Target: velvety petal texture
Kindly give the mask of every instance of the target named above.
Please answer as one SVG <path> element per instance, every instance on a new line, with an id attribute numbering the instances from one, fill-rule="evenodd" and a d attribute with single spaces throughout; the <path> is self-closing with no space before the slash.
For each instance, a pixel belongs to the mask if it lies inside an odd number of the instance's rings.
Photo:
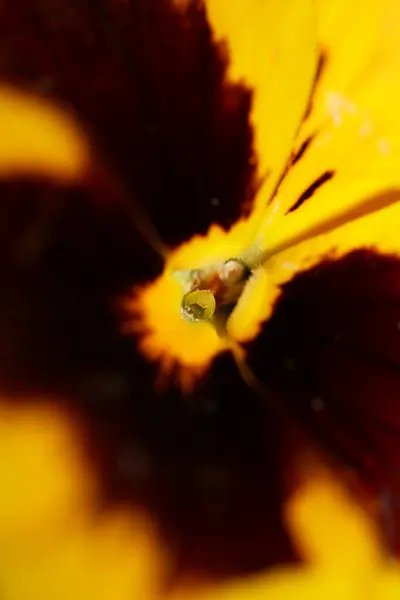
<path id="1" fill-rule="evenodd" d="M 285 491 L 283 469 L 287 456 L 274 418 L 240 377 L 232 357 L 223 354 L 188 396 L 174 380 L 174 372 L 159 386 L 159 364 L 151 362 L 139 346 L 140 336 L 126 333 L 126 301 L 133 288 L 153 281 L 161 272 L 169 247 L 207 230 L 212 222 L 227 227 L 250 210 L 259 182 L 257 163 L 261 140 L 255 146 L 253 117 L 277 103 L 263 91 L 253 108 L 254 85 L 268 86 L 268 77 L 261 78 L 262 64 L 247 77 L 245 70 L 256 64 L 258 42 L 234 77 L 229 74 L 230 57 L 237 55 L 235 39 L 213 26 L 203 2 L 191 2 L 183 9 L 163 0 L 130 2 L 50 3 L 6 2 L 1 5 L 0 75 L 15 102 L 11 106 L 12 117 L 21 125 L 15 137 L 15 166 L 0 183 L 2 308 L 0 322 L 2 356 L 0 378 L 2 391 L 19 415 L 29 414 L 36 440 L 45 426 L 40 417 L 43 406 L 54 405 L 77 432 L 90 473 L 97 485 L 89 500 L 88 517 L 95 519 L 93 539 L 68 539 L 69 547 L 83 553 L 109 523 L 114 536 L 113 513 L 121 503 L 140 524 L 142 511 L 149 512 L 168 557 L 163 587 L 184 575 L 204 579 L 254 571 L 272 563 L 293 560 L 295 554 L 279 516 Z M 274 7 L 270 52 L 257 27 L 277 84 L 285 91 L 290 80 L 279 78 L 271 56 L 289 66 L 289 55 L 279 33 L 292 27 L 297 13 L 309 30 L 298 66 L 305 60 L 303 84 L 275 170 L 279 171 L 305 107 L 316 59 L 309 3 L 290 3 L 289 9 Z M 76 561 L 56 568 L 57 552 L 38 554 L 41 572 L 25 563 L 7 562 L 7 544 L 2 567 L 10 599 L 23 595 L 22 585 L 48 595 L 68 579 L 67 597 L 86 597 L 96 570 L 87 564 L 85 586 Z M 46 447 L 23 476 L 29 488 L 46 466 L 50 481 L 53 477 Z M 126 550 L 118 528 L 129 528 L 129 516 L 117 514 L 115 555 L 125 565 Z M 1 519 L 18 518 L 23 508 L 0 502 Z M 254 6 L 249 28 L 266 17 L 262 3 Z M 39 573 L 55 572 L 47 591 Z M 24 528 L 14 539 L 21 546 L 29 533 Z M 5 443 L 5 461 L 13 461 L 13 448 Z M 152 527 L 145 527 L 144 540 L 153 540 Z M 32 504 L 32 522 L 39 518 L 34 511 L 43 509 Z M 37 530 L 30 543 L 38 543 L 41 533 Z M 12 575 L 24 572 L 23 583 Z M 10 115 L 5 109 L 0 117 L 7 121 Z M 237 17 L 245 13 L 238 2 Z M 121 586 L 130 583 L 121 574 Z M 179 304 L 170 308 L 179 315 Z"/>
<path id="2" fill-rule="evenodd" d="M 6 492 L 0 493 L 0 596 L 5 600 L 40 598 L 146 598 L 164 595 L 181 582 L 194 586 L 232 577 L 246 577 L 272 566 L 331 557 L 319 535 L 334 513 L 325 489 L 315 495 L 300 519 L 284 520 L 283 507 L 297 485 L 307 450 L 316 447 L 344 481 L 356 483 L 358 501 L 364 503 L 366 490 L 374 492 L 374 514 L 384 533 L 382 544 L 376 543 L 374 527 L 337 495 L 351 532 L 361 523 L 361 535 L 353 544 L 373 548 L 362 566 L 368 570 L 384 547 L 397 550 L 398 439 L 400 384 L 398 218 L 400 140 L 397 24 L 400 14 L 395 0 L 367 0 L 361 12 L 354 3 L 331 0 L 127 0 L 5 0 L 0 6 L 0 172 L 0 397 L 0 480 Z M 221 337 L 215 329 L 182 322 L 178 273 L 242 255 L 255 269 Z M 298 572 L 277 582 L 276 598 L 290 597 L 299 580 L 322 596 L 327 580 Z M 336 595 L 352 598 L 346 580 Z M 310 529 L 295 528 L 303 520 L 310 520 Z M 384 584 L 391 595 L 391 573 Z"/>

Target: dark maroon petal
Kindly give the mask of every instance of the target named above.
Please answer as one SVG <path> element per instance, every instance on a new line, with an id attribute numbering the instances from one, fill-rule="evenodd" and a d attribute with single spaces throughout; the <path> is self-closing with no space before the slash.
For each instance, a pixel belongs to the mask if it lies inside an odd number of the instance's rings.
<path id="1" fill-rule="evenodd" d="M 140 236 L 133 232 L 122 202 L 93 188 L 90 179 L 78 188 L 68 189 L 44 183 L 24 180 L 0 184 L 0 272 L 2 292 L 0 298 L 0 393 L 15 396 L 48 395 L 66 399 L 64 405 L 83 421 L 88 450 L 102 485 L 102 506 L 106 509 L 119 501 L 150 507 L 175 561 L 176 574 L 192 572 L 210 577 L 250 572 L 278 562 L 293 559 L 293 553 L 283 530 L 280 513 L 283 496 L 282 471 L 285 458 L 277 428 L 269 411 L 242 381 L 231 357 L 227 355 L 220 357 L 192 395 L 185 396 L 172 384 L 161 393 L 155 390 L 156 367 L 150 365 L 137 349 L 134 338 L 121 334 L 121 322 L 117 301 L 136 282 L 157 271 L 159 258 L 150 252 Z"/>
<path id="2" fill-rule="evenodd" d="M 217 576 L 246 573 L 295 558 L 282 526 L 283 468 L 286 458 L 281 430 L 269 409 L 242 381 L 230 355 L 220 357 L 192 395 L 184 397 L 173 384 L 162 393 L 155 391 L 156 369 L 138 351 L 135 338 L 122 335 L 119 300 L 137 283 L 152 279 L 161 271 L 161 260 L 136 230 L 137 207 L 144 208 L 166 242 L 172 245 L 203 231 L 214 221 L 228 226 L 248 207 L 256 187 L 249 114 L 252 95 L 250 89 L 226 82 L 227 50 L 214 44 L 200 0 L 184 15 L 174 11 L 166 0 L 73 0 L 7 0 L 0 6 L 0 78 L 33 89 L 69 106 L 88 129 L 100 162 L 78 188 L 64 188 L 37 181 L 17 181 L 0 183 L 0 273 L 2 285 L 0 320 L 1 351 L 0 370 L 1 393 L 31 395 L 36 392 L 66 398 L 66 406 L 84 421 L 88 449 L 102 484 L 102 505 L 106 508 L 120 501 L 150 506 L 171 552 L 177 574 L 188 572 Z"/>
<path id="3" fill-rule="evenodd" d="M 397 257 L 380 255 L 371 250 L 353 252 L 339 260 L 328 260 L 297 276 L 285 286 L 275 308 L 273 316 L 252 346 L 251 365 L 267 384 L 276 389 L 281 402 L 292 411 L 308 430 L 336 460 L 353 468 L 367 486 L 393 500 L 399 494 L 400 486 L 400 261 Z M 397 543 L 400 538 L 399 528 L 396 533 Z"/>
<path id="4" fill-rule="evenodd" d="M 176 12 L 169 0 L 74 0 L 67 2 L 63 0 L 6 0 L 0 6 L 0 78 L 16 82 L 70 105 L 89 128 L 114 169 L 147 212 L 167 243 L 175 244 L 197 233 L 205 232 L 213 221 L 229 226 L 249 204 L 255 190 L 255 167 L 252 158 L 252 131 L 248 120 L 252 94 L 248 88 L 226 82 L 227 55 L 224 47 L 213 42 L 201 1 L 194 1 L 187 13 Z"/>

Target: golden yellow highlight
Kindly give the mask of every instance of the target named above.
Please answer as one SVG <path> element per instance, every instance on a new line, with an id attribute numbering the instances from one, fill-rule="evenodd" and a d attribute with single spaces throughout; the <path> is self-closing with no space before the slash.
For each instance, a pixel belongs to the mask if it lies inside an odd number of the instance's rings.
<path id="1" fill-rule="evenodd" d="M 191 590 L 180 594 L 176 600 L 183 600 L 189 597 L 194 600 L 265 600 L 317 600 L 326 599 L 363 600 L 367 597 L 376 600 L 394 600 L 400 596 L 400 566 L 390 560 L 382 546 L 375 524 L 364 510 L 354 502 L 330 473 L 322 469 L 310 475 L 288 501 L 285 512 L 286 522 L 292 538 L 306 564 L 302 566 L 277 569 L 261 577 L 247 578 L 227 585 L 223 585 L 195 594 Z"/>
<path id="2" fill-rule="evenodd" d="M 372 573 L 386 556 L 381 544 L 377 526 L 371 517 L 359 504 L 352 501 L 337 479 L 322 467 L 308 477 L 286 506 L 285 517 L 290 532 L 302 557 L 308 562 L 334 570 L 352 573 L 365 570 L 365 575 Z"/>
<path id="3" fill-rule="evenodd" d="M 311 136 L 313 140 L 303 157 L 287 175 L 273 204 L 266 213 L 265 226 L 279 225 L 282 218 L 303 191 L 309 187 L 321 174 L 328 170 L 334 172 L 334 177 L 307 202 L 307 208 L 312 207 L 313 212 L 336 210 L 340 204 L 345 207 L 350 202 L 358 202 L 380 191 L 384 191 L 400 185 L 400 179 L 398 166 L 400 154 L 400 117 L 398 109 L 400 98 L 400 86 L 398 78 L 392 74 L 399 72 L 400 65 L 400 47 L 395 23 L 399 23 L 399 13 L 391 0 L 367 0 L 361 12 L 357 6 L 344 0 L 321 0 L 317 2 L 318 14 L 318 35 L 321 45 L 326 51 L 326 60 L 321 78 L 313 102 L 313 110 L 301 129 L 296 141 L 297 149 Z M 356 40 L 352 24 L 357 21 L 357 36 Z"/>
<path id="4" fill-rule="evenodd" d="M 238 342 L 244 343 L 253 339 L 260 333 L 262 324 L 270 315 L 273 309 L 274 304 L 279 294 L 279 287 L 271 285 L 270 278 L 270 274 L 267 269 L 260 267 L 254 271 L 251 278 L 248 282 L 227 324 L 227 330 L 229 337 Z"/>
<path id="5" fill-rule="evenodd" d="M 158 363 L 160 371 L 158 383 L 161 387 L 175 377 L 177 381 L 185 391 L 190 392 L 197 378 L 204 374 L 212 359 L 227 347 L 226 342 L 219 338 L 214 328 L 208 322 L 191 323 L 184 319 L 180 310 L 183 295 L 181 285 L 176 281 L 172 270 L 167 269 L 159 279 L 143 288 L 137 290 L 128 304 L 132 320 L 127 326 L 126 330 L 137 334 L 139 338 L 139 348 L 148 359 Z"/>
<path id="6" fill-rule="evenodd" d="M 82 132 L 72 118 L 60 109 L 37 97 L 8 87 L 0 87 L 0 177 L 10 177 L 21 175 L 45 176 L 60 182 L 73 182 L 79 180 L 88 164 L 89 158 L 88 145 Z"/>
<path id="7" fill-rule="evenodd" d="M 312 112 L 300 132 L 295 146 L 299 148 L 309 136 L 313 138 L 305 154 L 286 176 L 273 203 L 266 211 L 264 223 L 258 232 L 257 243 L 266 260 L 269 276 L 266 284 L 269 289 L 266 296 L 277 297 L 282 284 L 299 272 L 314 265 L 325 258 L 338 258 L 357 248 L 371 248 L 384 253 L 400 254 L 400 239 L 398 235 L 400 188 L 400 115 L 398 109 L 400 101 L 400 86 L 398 77 L 392 75 L 400 70 L 400 50 L 396 26 L 400 21 L 398 7 L 391 1 L 368 0 L 361 13 L 354 4 L 339 0 L 321 0 L 317 3 L 319 20 L 319 38 L 327 53 L 326 65 L 314 99 Z M 286 214 L 302 192 L 327 171 L 331 171 L 334 176 L 293 213 Z M 357 44 L 354 39 L 354 30 L 351 24 L 357 18 Z"/>
<path id="8" fill-rule="evenodd" d="M 265 246 L 266 253 L 271 255 L 267 262 L 270 274 L 269 282 L 275 281 L 279 286 L 297 273 L 314 265 L 325 258 L 340 258 L 354 249 L 367 248 L 385 253 L 400 254 L 400 243 L 398 235 L 398 220 L 400 216 L 400 191 L 395 189 L 349 205 L 345 211 L 340 205 L 337 210 L 328 215 L 324 209 L 319 215 L 312 212 L 311 207 L 298 215 L 294 214 L 293 219 L 287 217 L 281 228 L 271 229 L 268 240 L 272 247 Z M 296 244 L 290 245 L 292 240 L 297 240 Z M 309 217 L 304 220 L 303 216 Z"/>
<path id="9" fill-rule="evenodd" d="M 183 288 L 174 275 L 179 271 L 198 269 L 222 262 L 242 253 L 248 232 L 249 224 L 243 221 L 238 223 L 228 232 L 217 226 L 212 226 L 206 236 L 196 236 L 172 252 L 167 260 L 163 274 L 155 281 L 135 291 L 126 304 L 132 319 L 127 325 L 126 330 L 137 334 L 139 339 L 139 347 L 146 357 L 160 365 L 160 384 L 174 376 L 184 390 L 189 391 L 193 386 L 197 378 L 205 372 L 216 355 L 229 348 L 229 341 L 218 336 L 216 330 L 208 322 L 191 323 L 183 318 L 180 309 L 183 296 Z"/>
<path id="10" fill-rule="evenodd" d="M 282 2 L 275 0 L 206 0 L 209 19 L 217 39 L 227 42 L 230 58 L 229 77 L 234 81 L 244 81 L 255 91 L 251 117 L 255 133 L 255 149 L 261 175 L 267 175 L 266 181 L 258 197 L 253 217 L 257 221 L 261 217 L 267 202 L 290 156 L 297 131 L 308 104 L 317 65 L 317 19 L 313 0 L 286 0 Z"/>
<path id="11" fill-rule="evenodd" d="M 318 0 L 318 38 L 321 46 L 326 52 L 326 62 L 314 98 L 311 114 L 300 130 L 294 147 L 299 148 L 311 137 L 307 151 L 285 177 L 274 200 L 266 210 L 255 240 L 256 249 L 262 254 L 267 274 L 262 276 L 264 283 L 246 290 L 247 298 L 241 300 L 230 322 L 234 337 L 241 338 L 240 328 L 249 306 L 259 305 L 261 320 L 270 316 L 282 285 L 296 274 L 326 258 L 339 258 L 356 248 L 371 248 L 381 252 L 400 254 L 400 239 L 398 235 L 400 188 L 400 115 L 398 109 L 400 101 L 400 85 L 396 75 L 400 68 L 400 50 L 396 24 L 400 25 L 400 13 L 392 0 L 368 0 L 362 11 L 354 4 L 339 0 Z M 334 175 L 293 213 L 286 214 L 302 193 L 328 170 Z M 357 40 L 352 24 L 357 20 Z"/>
<path id="12" fill-rule="evenodd" d="M 293 0 L 284 3 L 253 1 L 251 9 L 239 0 L 230 3 L 208 0 L 207 4 L 210 20 L 217 38 L 226 40 L 231 54 L 230 78 L 243 79 L 256 90 L 252 118 L 255 126 L 257 151 L 262 170 L 270 170 L 270 177 L 259 193 L 254 211 L 249 220 L 222 236 L 230 241 L 239 233 L 240 243 L 233 243 L 229 257 L 244 257 L 251 268 L 256 268 L 227 324 L 227 336 L 234 342 L 246 342 L 258 334 L 264 321 L 270 317 L 283 285 L 296 274 L 326 258 L 339 258 L 357 248 L 373 248 L 381 252 L 400 253 L 400 241 L 396 225 L 399 221 L 400 159 L 400 86 L 393 74 L 400 69 L 400 48 L 389 15 L 394 10 L 392 1 L 368 0 L 368 9 L 358 16 L 360 43 L 354 44 L 355 6 L 340 0 L 319 0 L 318 22 L 309 3 Z M 162 360 L 164 371 L 170 371 L 175 362 L 194 366 L 200 374 L 217 353 L 229 347 L 207 328 L 197 330 L 181 322 L 179 312 L 181 289 L 171 282 L 171 257 L 165 270 L 162 288 L 148 287 L 146 299 L 152 316 L 143 317 L 141 348 L 154 360 Z M 210 265 L 221 257 L 212 245 L 217 241 L 210 236 L 199 245 L 193 240 L 177 252 L 187 269 Z M 309 95 L 316 62 L 316 38 L 326 53 L 326 63 L 313 99 L 311 113 L 294 139 Z M 272 182 L 276 182 L 293 146 L 299 148 L 311 136 L 312 140 L 302 158 L 289 170 L 271 204 L 267 206 Z M 303 192 L 329 170 L 333 176 L 294 212 L 288 212 Z M 169 313 L 162 298 L 173 285 L 169 297 L 174 305 Z M 300 93 L 290 93 L 292 82 Z"/>
<path id="13" fill-rule="evenodd" d="M 181 318 L 182 287 L 172 278 L 175 271 L 200 268 L 243 254 L 254 239 L 254 231 L 265 209 L 265 205 L 291 154 L 292 144 L 308 102 L 317 65 L 316 18 L 312 0 L 290 0 L 280 4 L 273 0 L 252 0 L 251 7 L 240 0 L 207 0 L 206 5 L 209 21 L 217 40 L 222 40 L 227 44 L 230 60 L 228 75 L 232 81 L 244 81 L 255 91 L 251 117 L 255 133 L 255 149 L 259 165 L 259 173 L 268 176 L 248 222 L 239 222 L 227 233 L 213 226 L 205 238 L 195 237 L 168 257 L 163 275 L 156 282 L 136 291 L 129 305 L 133 318 L 129 328 L 139 334 L 140 349 L 149 359 L 160 362 L 161 372 L 168 377 L 177 369 L 179 382 L 186 389 L 190 389 L 197 377 L 204 373 L 215 356 L 229 347 L 229 340 L 220 338 L 208 323 L 189 324 Z M 228 336 L 233 340 L 246 341 L 258 333 L 261 323 L 269 314 L 272 301 L 264 281 L 265 273 L 259 271 L 250 284 L 251 292 L 246 291 L 229 323 Z M 183 11 L 188 2 L 174 2 Z"/>
<path id="14" fill-rule="evenodd" d="M 0 573 L 0 585 L 3 600 L 14 600 L 31 599 L 52 600 L 56 598 L 64 600 L 87 600 L 87 598 L 129 600 L 133 598 L 143 600 L 156 597 L 161 580 L 160 566 L 157 554 L 156 545 L 143 521 L 129 514 L 129 512 L 101 518 L 100 522 L 87 523 L 84 527 L 71 530 L 67 536 L 57 539 L 57 543 L 50 549 L 33 554 L 29 557 L 17 556 L 2 560 L 4 571 Z"/>
<path id="15" fill-rule="evenodd" d="M 400 190 L 395 189 L 356 201 L 358 194 L 353 194 L 354 201 L 344 206 L 339 200 L 334 208 L 332 204 L 323 202 L 319 212 L 314 212 L 311 205 L 305 205 L 303 209 L 288 215 L 275 225 L 264 229 L 259 239 L 259 248 L 265 259 L 262 268 L 256 271 L 254 280 L 249 283 L 228 324 L 229 333 L 239 341 L 246 341 L 258 334 L 264 321 L 271 316 L 275 303 L 281 292 L 282 286 L 296 275 L 326 259 L 339 259 L 354 250 L 363 248 L 400 256 L 400 241 L 398 233 L 398 225 L 400 221 Z M 357 182 L 353 185 L 359 190 L 362 184 Z"/>
<path id="16" fill-rule="evenodd" d="M 100 600 L 140 598 L 144 600 L 154 596 L 161 577 L 162 560 L 153 528 L 146 515 L 132 510 L 119 509 L 109 513 L 98 513 L 94 478 L 83 458 L 76 423 L 61 412 L 39 401 L 29 406 L 0 402 L 0 476 L 2 483 L 0 499 L 0 587 L 2 600 L 42 599 L 83 600 L 92 597 Z"/>
<path id="17" fill-rule="evenodd" d="M 257 335 L 262 321 L 269 317 L 283 282 L 327 256 L 339 257 L 357 247 L 374 247 L 380 251 L 399 253 L 400 190 L 400 87 L 399 83 L 400 49 L 398 38 L 400 12 L 397 0 L 366 0 L 361 7 L 346 0 L 317 0 L 319 41 L 327 51 L 327 66 L 313 102 L 313 111 L 294 142 L 297 148 L 311 135 L 316 136 L 306 154 L 289 173 L 269 209 L 264 208 L 290 154 L 309 95 L 315 71 L 317 51 L 312 0 L 206 0 L 210 18 L 217 39 L 226 39 L 232 60 L 230 78 L 245 81 L 256 91 L 252 115 L 261 174 L 270 174 L 257 200 L 252 219 L 262 223 L 254 237 L 253 221 L 237 223 L 228 233 L 214 225 L 205 237 L 198 236 L 169 254 L 164 271 L 156 281 L 136 290 L 127 303 L 133 318 L 128 328 L 137 334 L 141 351 L 150 360 L 159 363 L 162 377 L 176 376 L 184 390 L 189 390 L 217 354 L 229 349 L 231 344 L 206 323 L 189 324 L 181 316 L 182 287 L 175 278 L 176 271 L 205 267 L 244 254 L 250 241 L 256 243 L 248 256 L 264 256 L 266 262 L 255 271 L 227 325 L 228 337 L 240 343 Z M 80 450 L 77 423 L 48 404 L 39 402 L 29 408 L 0 403 L 0 479 L 3 483 L 0 498 L 0 587 L 2 600 L 73 600 L 146 599 L 157 596 L 162 561 L 152 525 L 145 514 L 126 510 L 96 516 L 96 484 Z M 209 600 L 322 600 L 398 599 L 400 595 L 400 574 L 398 565 L 388 560 L 372 521 L 342 490 L 326 470 L 311 477 L 288 502 L 285 514 L 288 531 L 307 564 L 274 571 L 262 577 L 249 578 L 196 595 L 192 589 L 186 598 Z M 48 176 L 65 183 L 78 180 L 88 164 L 88 148 L 78 126 L 60 110 L 29 95 L 5 88 L 0 89 L 0 178 L 23 174 Z M 295 213 L 285 214 L 303 191 L 326 169 L 335 171 L 334 177 Z"/>
<path id="18" fill-rule="evenodd" d="M 42 403 L 18 409 L 18 401 L 14 400 L 12 404 L 0 403 L 0 481 L 8 483 L 2 486 L 0 497 L 0 553 L 3 548 L 3 544 L 18 543 L 23 539 L 25 548 L 33 546 L 37 541 L 48 542 L 60 534 L 71 518 L 75 519 L 80 511 L 91 502 L 94 493 L 93 484 L 84 465 L 83 453 L 79 451 L 78 437 L 60 411 Z"/>

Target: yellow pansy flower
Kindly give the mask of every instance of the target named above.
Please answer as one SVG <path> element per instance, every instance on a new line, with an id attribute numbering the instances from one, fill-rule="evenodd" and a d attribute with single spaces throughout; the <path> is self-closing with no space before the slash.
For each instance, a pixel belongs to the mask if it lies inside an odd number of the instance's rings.
<path id="1" fill-rule="evenodd" d="M 368 592 L 387 599 L 398 594 L 398 573 L 385 552 L 396 553 L 399 538 L 396 521 L 400 337 L 398 236 L 399 140 L 399 45 L 396 26 L 400 12 L 394 0 L 368 0 L 362 7 L 339 0 L 204 0 L 142 0 L 71 3 L 38 1 L 32 6 L 22 1 L 0 6 L 0 166 L 1 216 L 0 407 L 0 595 L 3 599 L 164 597 L 191 581 L 190 595 L 198 585 L 240 576 L 242 582 L 233 588 L 213 587 L 211 597 L 321 595 L 357 598 Z M 302 463 L 299 457 L 310 446 L 338 463 L 337 478 L 350 469 L 357 482 L 389 500 L 389 521 L 382 526 L 382 541 L 358 504 L 349 503 L 340 485 L 329 478 L 308 482 L 298 493 L 293 491 Z M 254 573 L 276 565 L 282 570 L 254 579 Z M 308 562 L 305 567 L 281 567 L 295 561 L 298 553 Z M 282 520 L 282 506 L 288 506 L 288 521 Z"/>

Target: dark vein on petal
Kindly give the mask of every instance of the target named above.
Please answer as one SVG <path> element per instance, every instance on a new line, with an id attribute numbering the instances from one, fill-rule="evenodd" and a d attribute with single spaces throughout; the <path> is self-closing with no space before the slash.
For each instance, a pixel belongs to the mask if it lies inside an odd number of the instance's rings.
<path id="1" fill-rule="evenodd" d="M 296 210 L 307 200 L 314 195 L 318 188 L 319 188 L 333 177 L 336 172 L 332 170 L 330 171 L 326 171 L 313 182 L 300 196 L 293 206 L 288 210 L 286 214 L 290 213 Z"/>
<path id="2" fill-rule="evenodd" d="M 309 97 L 309 101 L 303 116 L 300 122 L 297 133 L 298 133 L 304 123 L 310 115 L 313 107 L 316 93 L 327 63 L 327 54 L 325 50 L 321 50 L 319 57 L 315 75 L 311 90 Z M 274 189 L 268 202 L 268 205 L 272 203 L 278 192 L 282 183 L 291 169 L 297 161 L 293 162 L 293 156 L 291 155 Z"/>
<path id="3" fill-rule="evenodd" d="M 292 156 L 291 164 L 291 168 L 301 159 L 309 147 L 312 141 L 313 141 L 315 137 L 313 134 L 304 140 L 300 147 Z"/>
<path id="4" fill-rule="evenodd" d="M 302 120 L 301 125 L 308 119 L 311 113 L 314 106 L 314 102 L 317 89 L 325 70 L 327 62 L 327 54 L 326 50 L 322 50 L 320 53 L 317 66 L 313 84 L 312 91 L 310 95 L 309 102 L 305 112 Z"/>

